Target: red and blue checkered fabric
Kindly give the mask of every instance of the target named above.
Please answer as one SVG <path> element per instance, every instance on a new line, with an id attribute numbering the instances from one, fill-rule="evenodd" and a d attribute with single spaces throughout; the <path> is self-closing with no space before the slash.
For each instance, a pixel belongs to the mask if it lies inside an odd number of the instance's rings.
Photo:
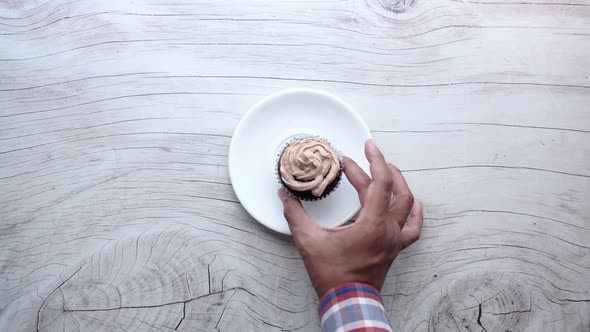
<path id="1" fill-rule="evenodd" d="M 344 283 L 330 290 L 324 295 L 320 301 L 319 309 L 321 325 L 324 332 L 342 332 L 346 331 L 363 332 L 381 332 L 392 331 L 379 292 L 373 287 L 367 284 L 361 283 Z"/>

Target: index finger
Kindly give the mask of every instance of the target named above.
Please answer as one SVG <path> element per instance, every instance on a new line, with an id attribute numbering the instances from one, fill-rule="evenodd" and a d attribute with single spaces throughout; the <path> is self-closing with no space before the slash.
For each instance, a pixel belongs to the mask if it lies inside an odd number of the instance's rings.
<path id="1" fill-rule="evenodd" d="M 377 188 L 381 190 L 386 192 L 391 193 L 393 188 L 393 177 L 390 171 L 383 155 L 377 146 L 373 139 L 368 139 L 365 145 L 365 154 L 370 164 L 370 170 L 372 179 Z"/>
<path id="2" fill-rule="evenodd" d="M 414 203 L 414 197 L 404 177 L 399 169 L 395 166 L 391 164 L 387 164 L 394 179 L 393 192 L 393 198 L 390 203 L 390 211 L 397 222 L 400 228 L 403 228 Z"/>
<path id="3" fill-rule="evenodd" d="M 403 228 L 401 232 L 402 244 L 402 250 L 406 248 L 415 242 L 420 238 L 421 231 L 423 226 L 423 201 L 417 201 L 412 207 L 409 220 L 407 225 Z"/>
<path id="4" fill-rule="evenodd" d="M 393 187 L 393 177 L 388 167 L 383 155 L 376 145 L 373 139 L 368 139 L 365 145 L 365 152 L 368 162 L 369 160 L 372 181 L 368 189 L 364 200 L 363 211 L 370 220 L 381 220 L 381 216 L 387 215 Z"/>
<path id="5" fill-rule="evenodd" d="M 344 172 L 349 181 L 357 191 L 361 204 L 363 204 L 366 193 L 371 182 L 371 178 L 361 169 L 355 161 L 345 156 L 343 159 L 344 168 Z"/>

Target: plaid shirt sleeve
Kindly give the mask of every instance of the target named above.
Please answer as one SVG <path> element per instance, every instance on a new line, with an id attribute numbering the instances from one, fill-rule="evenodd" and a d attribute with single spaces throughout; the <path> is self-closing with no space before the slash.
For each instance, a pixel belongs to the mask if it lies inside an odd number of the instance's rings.
<path id="1" fill-rule="evenodd" d="M 330 290 L 324 295 L 320 301 L 319 310 L 322 329 L 325 332 L 342 332 L 346 331 L 363 332 L 379 332 L 392 331 L 379 292 L 373 287 L 367 284 L 352 282 L 350 283 L 344 283 Z"/>

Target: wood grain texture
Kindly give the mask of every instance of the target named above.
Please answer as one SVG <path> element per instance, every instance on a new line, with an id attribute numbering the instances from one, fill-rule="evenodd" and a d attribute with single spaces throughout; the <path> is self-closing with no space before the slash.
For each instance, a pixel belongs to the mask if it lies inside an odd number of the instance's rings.
<path id="1" fill-rule="evenodd" d="M 10 0 L 0 2 L 0 326 L 2 331 L 185 331 L 318 331 L 317 301 L 293 242 L 262 227 L 245 212 L 232 191 L 227 169 L 228 144 L 239 119 L 260 97 L 288 87 L 316 87 L 344 97 L 361 113 L 388 157 L 403 170 L 416 196 L 426 201 L 426 220 L 421 240 L 401 254 L 390 271 L 383 293 L 394 331 L 590 331 L 590 1 L 437 0 L 243 1 L 229 3 L 188 0 L 168 1 Z"/>

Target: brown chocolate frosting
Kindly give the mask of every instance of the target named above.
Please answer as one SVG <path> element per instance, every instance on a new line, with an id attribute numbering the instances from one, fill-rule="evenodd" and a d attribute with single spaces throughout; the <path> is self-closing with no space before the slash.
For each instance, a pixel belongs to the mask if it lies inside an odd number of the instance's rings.
<path id="1" fill-rule="evenodd" d="M 280 158 L 280 174 L 283 182 L 292 189 L 296 191 L 311 191 L 312 195 L 319 198 L 323 193 L 327 186 L 335 180 L 339 174 L 340 169 L 340 165 L 338 157 L 336 153 L 328 143 L 320 139 L 314 138 L 306 138 L 301 140 L 293 142 L 286 147 Z"/>

